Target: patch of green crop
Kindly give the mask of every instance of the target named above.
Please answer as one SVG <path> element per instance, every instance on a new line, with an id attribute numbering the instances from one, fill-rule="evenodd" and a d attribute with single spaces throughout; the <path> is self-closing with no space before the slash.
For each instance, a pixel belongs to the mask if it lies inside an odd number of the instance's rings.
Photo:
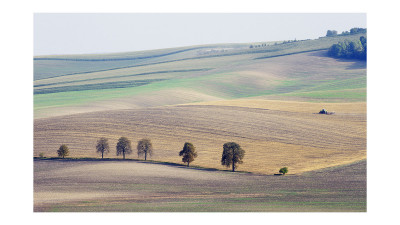
<path id="1" fill-rule="evenodd" d="M 187 78 L 180 78 L 168 80 L 160 80 L 144 84 L 144 85 L 132 87 L 118 88 L 101 89 L 93 90 L 83 90 L 59 92 L 58 93 L 36 94 L 34 96 L 34 106 L 35 110 L 43 108 L 75 105 L 79 105 L 84 104 L 89 102 L 105 100 L 129 96 L 134 96 L 139 94 L 153 92 L 167 89 L 182 88 L 193 89 L 202 88 L 197 86 L 200 81 L 210 79 L 211 74 L 206 76 L 203 76 Z"/>
<path id="2" fill-rule="evenodd" d="M 178 48 L 136 52 L 96 55 L 73 55 L 41 57 L 35 57 L 34 64 L 34 74 L 35 80 L 67 75 L 69 74 L 88 73 L 96 71 L 103 71 L 147 65 L 169 62 L 181 61 L 195 59 L 206 59 L 224 56 L 230 56 L 250 54 L 262 54 L 256 58 L 267 58 L 293 54 L 303 52 L 314 51 L 320 49 L 328 49 L 332 44 L 336 44 L 340 41 L 348 40 L 352 41 L 357 40 L 362 36 L 366 36 L 366 34 L 357 34 L 355 35 L 329 37 L 325 37 L 314 40 L 306 40 L 283 44 L 271 45 L 260 48 L 242 48 L 251 44 L 239 44 L 234 45 L 230 44 L 208 45 L 200 46 L 191 46 Z M 221 47 L 241 47 L 221 53 L 202 55 L 198 55 L 197 50 L 205 48 L 218 48 Z"/>
<path id="3" fill-rule="evenodd" d="M 115 89 L 93 90 L 77 91 L 63 92 L 44 94 L 38 95 L 34 95 L 34 109 L 37 110 L 42 108 L 55 107 L 75 105 L 79 105 L 84 104 L 88 102 L 103 100 L 126 96 L 128 91 L 132 91 L 131 88 L 126 88 L 124 89 Z"/>
<path id="4" fill-rule="evenodd" d="M 233 68 L 237 65 L 258 62 L 257 58 L 263 58 L 274 57 L 285 54 L 296 54 L 300 52 L 324 48 L 328 48 L 332 44 L 345 39 L 358 39 L 363 34 L 326 38 L 322 38 L 315 40 L 299 41 L 291 43 L 268 46 L 264 48 L 246 49 L 238 49 L 216 54 L 195 56 L 194 52 L 188 51 L 188 47 L 179 49 L 184 51 L 178 56 L 174 54 L 168 55 L 171 50 L 135 53 L 121 53 L 122 58 L 127 57 L 139 57 L 143 55 L 149 58 L 142 62 L 129 65 L 129 60 L 116 60 L 119 54 L 78 56 L 88 61 L 42 60 L 35 60 L 35 79 L 41 79 L 73 73 L 107 70 L 118 68 L 148 64 L 160 69 L 169 62 L 175 62 L 171 66 L 160 71 L 183 71 L 180 66 L 185 66 L 185 77 L 176 77 L 172 79 L 148 79 L 132 81 L 119 81 L 94 84 L 72 85 L 75 80 L 63 79 L 64 84 L 71 84 L 70 86 L 36 89 L 34 97 L 34 109 L 36 114 L 40 109 L 70 106 L 78 106 L 93 102 L 138 95 L 169 89 L 185 88 L 218 97 L 228 99 L 271 95 L 292 96 L 319 99 L 349 99 L 362 101 L 366 99 L 366 93 L 365 89 L 366 83 L 366 77 L 359 77 L 343 80 L 339 77 L 335 80 L 329 81 L 310 81 L 300 75 L 295 79 L 280 81 L 267 87 L 246 85 L 230 82 L 230 75 L 235 76 Z M 189 72 L 203 72 L 198 70 L 206 70 L 211 67 L 222 67 L 225 72 L 207 73 L 192 77 Z M 91 58 L 102 59 L 102 57 L 113 59 L 108 61 L 90 61 Z M 92 77 L 80 77 L 84 80 L 105 79 Z M 161 55 L 168 54 L 164 56 L 152 58 L 152 53 Z M 106 78 L 113 77 L 112 70 Z M 128 74 L 114 77 L 133 76 Z M 45 74 L 40 76 L 41 71 Z M 72 67 L 77 66 L 76 70 Z"/>
<path id="5" fill-rule="evenodd" d="M 326 81 L 320 84 L 316 84 L 315 86 L 307 88 L 302 89 L 303 92 L 314 91 L 325 91 L 336 90 L 355 89 L 366 88 L 367 83 L 367 76 L 362 76 L 364 77 L 360 77 L 347 79 L 340 80 Z"/>
<path id="6" fill-rule="evenodd" d="M 319 91 L 305 92 L 297 92 L 284 94 L 284 95 L 289 96 L 306 97 L 310 98 L 329 99 L 354 99 L 362 101 L 366 101 L 366 89 L 362 88 L 358 89 L 354 89 L 336 90 Z"/>
<path id="7" fill-rule="evenodd" d="M 95 84 L 100 84 L 107 87 L 108 82 L 102 82 L 100 81 L 119 78 L 128 78 L 138 76 L 145 76 L 146 74 L 146 77 L 150 75 L 160 74 L 179 73 L 197 72 L 210 70 L 210 68 L 202 68 L 200 69 L 194 69 L 172 70 L 168 70 L 158 71 L 139 73 L 134 74 L 118 75 L 103 77 L 92 78 L 84 79 L 77 79 L 73 80 L 61 81 L 53 83 L 49 83 L 39 84 L 34 85 L 34 88 L 40 88 L 53 85 L 66 84 L 71 84 L 79 82 L 92 81 L 98 81 L 100 82 Z M 144 81 L 156 81 L 156 79 L 147 79 L 143 80 L 135 80 L 139 82 Z M 94 89 L 100 89 L 98 88 L 91 88 Z M 87 90 L 91 90 L 89 89 L 84 89 Z M 130 82 L 129 80 L 126 82 Z M 104 88 L 102 89 L 106 89 L 108 88 Z"/>
<path id="8" fill-rule="evenodd" d="M 366 211 L 366 202 L 305 202 L 307 201 L 299 202 L 278 201 L 274 202 L 244 201 L 226 201 L 226 199 L 219 199 L 215 200 L 209 199 L 186 199 L 183 201 L 151 202 L 130 202 L 126 203 L 120 202 L 92 202 L 76 204 L 67 204 L 54 206 L 48 211 L 57 212 L 140 212 L 250 212 L 295 211 L 322 211 Z"/>
<path id="9" fill-rule="evenodd" d="M 147 79 L 145 80 L 121 81 L 117 82 L 96 83 L 94 84 L 74 85 L 68 86 L 55 87 L 39 89 L 34 91 L 34 94 L 45 94 L 49 93 L 66 92 L 76 91 L 89 90 L 111 89 L 123 88 L 132 87 L 136 87 L 148 84 L 153 82 L 157 82 L 165 79 Z"/>

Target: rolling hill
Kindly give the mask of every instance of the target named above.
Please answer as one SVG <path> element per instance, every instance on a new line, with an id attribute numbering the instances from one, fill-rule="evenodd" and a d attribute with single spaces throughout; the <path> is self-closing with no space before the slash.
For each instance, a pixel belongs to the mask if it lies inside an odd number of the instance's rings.
<path id="1" fill-rule="evenodd" d="M 299 98 L 306 101 L 366 101 L 366 63 L 361 61 L 336 60 L 325 56 L 325 50 L 332 44 L 345 39 L 355 40 L 362 34 L 340 37 L 325 37 L 315 40 L 308 40 L 249 49 L 250 44 L 227 44 L 203 46 L 197 46 L 140 52 L 98 55 L 46 56 L 34 58 L 34 106 L 35 118 L 39 118 L 76 112 L 98 111 L 103 109 L 157 106 L 222 99 L 232 99 L 258 96 L 271 98 L 288 99 Z M 162 100 L 148 101 L 148 98 Z M 162 97 L 172 95 L 167 100 Z"/>
<path id="2" fill-rule="evenodd" d="M 280 166 L 288 166 L 293 174 L 356 161 L 366 157 L 366 61 L 336 59 L 325 56 L 328 47 L 344 39 L 355 40 L 365 34 L 331 37 L 277 44 L 271 43 L 264 47 L 248 48 L 253 43 L 239 44 L 220 44 L 136 52 L 95 55 L 39 56 L 34 58 L 34 155 L 54 156 L 59 144 L 66 144 L 71 148 L 71 157 L 95 157 L 94 145 L 97 139 L 104 136 L 110 139 L 111 152 L 107 157 L 114 157 L 114 147 L 119 137 L 126 136 L 134 142 L 148 136 L 153 142 L 156 151 L 153 159 L 179 163 L 181 158 L 177 154 L 186 141 L 192 142 L 200 153 L 193 165 L 221 168 L 220 157 L 223 143 L 236 140 L 246 151 L 245 163 L 239 166 L 239 170 L 268 174 L 276 173 Z M 323 108 L 337 113 L 331 116 L 315 114 Z"/>

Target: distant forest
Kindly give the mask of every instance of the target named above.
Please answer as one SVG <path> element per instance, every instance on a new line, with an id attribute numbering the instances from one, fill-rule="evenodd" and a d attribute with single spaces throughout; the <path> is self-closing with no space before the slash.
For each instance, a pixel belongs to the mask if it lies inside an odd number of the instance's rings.
<path id="1" fill-rule="evenodd" d="M 332 57 L 339 58 L 355 59 L 366 60 L 367 56 L 367 40 L 366 35 L 360 37 L 359 41 L 353 41 L 345 40 L 331 46 L 328 51 L 328 55 Z M 327 30 L 326 37 L 346 36 L 350 35 L 361 34 L 367 34 L 367 28 L 356 28 L 358 27 L 350 29 L 350 31 L 344 31 L 340 34 L 335 30 Z M 250 49 L 270 46 L 272 44 L 262 43 L 254 44 L 249 46 Z M 295 42 L 299 42 L 299 40 L 295 39 L 281 42 L 275 42 L 274 45 L 279 45 L 291 43 Z"/>
<path id="2" fill-rule="evenodd" d="M 359 40 L 360 41 L 349 41 L 345 40 L 344 42 L 340 42 L 331 46 L 328 51 L 328 55 L 334 57 L 340 58 L 355 59 L 366 60 L 367 54 L 367 38 L 363 36 L 361 36 Z M 362 33 L 366 33 L 366 29 L 364 28 L 353 28 L 349 31 L 351 32 L 346 31 L 339 35 L 341 36 Z M 328 30 L 326 36 L 328 37 L 335 36 L 339 36 L 335 30 Z"/>
<path id="3" fill-rule="evenodd" d="M 327 37 L 338 36 L 343 36 L 356 34 L 361 33 L 366 33 L 367 31 L 367 29 L 365 28 L 354 28 L 350 29 L 350 31 L 344 31 L 340 34 L 338 34 L 336 30 L 328 30 L 326 35 Z"/>

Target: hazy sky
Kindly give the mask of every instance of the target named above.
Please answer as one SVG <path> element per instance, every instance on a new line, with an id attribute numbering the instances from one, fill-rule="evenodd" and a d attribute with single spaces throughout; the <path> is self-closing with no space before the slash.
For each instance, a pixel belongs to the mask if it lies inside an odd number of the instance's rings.
<path id="1" fill-rule="evenodd" d="M 245 13 L 213 14 L 209 13 L 199 14 L 174 14 L 170 13 L 152 14 L 141 13 L 137 14 L 114 14 L 110 13 L 82 14 L 61 14 L 35 13 L 34 18 L 34 55 L 71 54 L 122 52 L 166 48 L 193 45 L 219 43 L 236 43 L 266 41 L 313 39 L 326 35 L 326 30 L 336 30 L 340 33 L 355 27 L 361 27 L 366 28 L 366 14 L 281 14 L 277 13 L 271 14 Z"/>

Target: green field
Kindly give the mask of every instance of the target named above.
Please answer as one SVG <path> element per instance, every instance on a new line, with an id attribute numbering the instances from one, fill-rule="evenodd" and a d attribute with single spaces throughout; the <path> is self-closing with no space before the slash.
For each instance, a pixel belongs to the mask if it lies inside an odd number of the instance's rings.
<path id="1" fill-rule="evenodd" d="M 163 100 L 150 102 L 145 97 L 151 95 L 167 95 L 172 91 L 181 90 L 180 95 L 187 95 L 186 99 L 178 100 L 173 103 L 185 103 L 221 99 L 231 99 L 252 97 L 273 98 L 283 99 L 292 97 L 301 98 L 306 101 L 366 101 L 366 65 L 364 61 L 339 60 L 326 57 L 326 49 L 338 41 L 349 40 L 357 40 L 362 34 L 348 36 L 324 37 L 314 40 L 307 40 L 275 45 L 271 43 L 264 47 L 249 48 L 250 44 L 227 44 L 196 46 L 128 53 L 92 55 L 38 56 L 34 58 L 34 105 L 35 119 L 59 114 L 52 113 L 59 107 L 66 111 L 70 108 L 79 108 L 85 106 L 87 111 L 92 111 L 86 106 L 90 104 L 94 111 L 103 109 L 104 101 L 125 104 L 134 100 L 135 107 L 169 105 Z M 198 94 L 193 97 L 193 93 L 187 94 L 188 91 Z"/>
<path id="2" fill-rule="evenodd" d="M 283 212 L 366 212 L 366 129 L 367 113 L 366 108 L 367 90 L 366 61 L 327 57 L 327 50 L 331 45 L 344 40 L 357 40 L 366 33 L 346 36 L 324 37 L 287 43 L 270 41 L 266 46 L 252 48 L 248 46 L 264 43 L 222 44 L 195 46 L 135 52 L 89 55 L 34 56 L 34 156 L 45 155 L 45 159 L 34 158 L 34 212 Z M 227 142 L 237 142 L 246 151 L 245 157 L 235 173 L 228 172 L 221 164 L 222 145 Z M 149 161 L 143 162 L 136 154 L 136 141 L 147 137 L 153 142 L 154 152 Z M 184 166 L 178 153 L 186 141 L 195 144 L 198 156 L 188 169 Z M 132 141 L 133 151 L 125 160 L 115 159 L 117 140 L 123 136 Z M 110 151 L 103 160 L 97 159 L 96 142 L 101 136 L 109 139 Z M 71 154 L 65 159 L 55 158 L 60 144 L 67 144 Z M 289 173 L 284 176 L 273 176 L 283 167 L 289 167 Z M 332 115 L 317 114 L 323 108 L 336 113 Z"/>

